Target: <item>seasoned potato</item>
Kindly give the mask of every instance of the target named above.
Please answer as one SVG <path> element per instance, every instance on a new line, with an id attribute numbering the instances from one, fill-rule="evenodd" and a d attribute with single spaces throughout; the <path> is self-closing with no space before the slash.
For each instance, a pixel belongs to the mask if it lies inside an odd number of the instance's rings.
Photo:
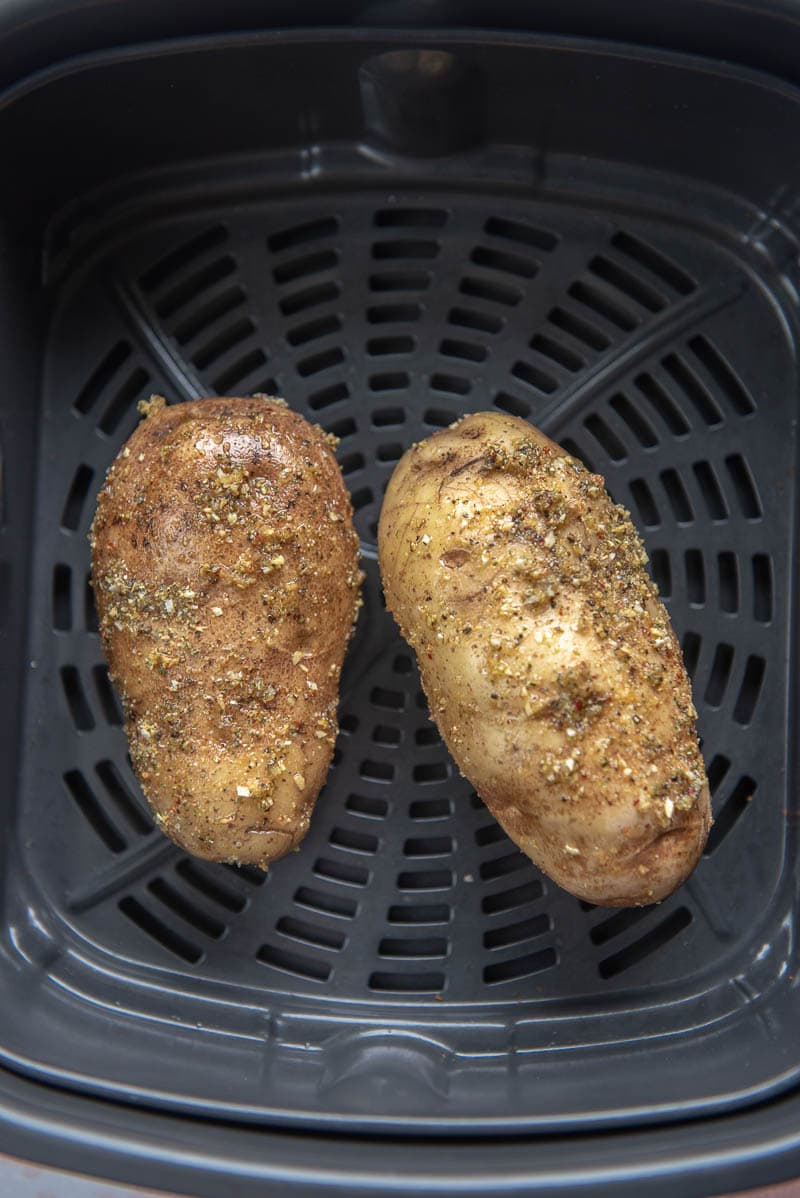
<path id="1" fill-rule="evenodd" d="M 160 828 L 189 852 L 211 860 L 267 865 L 297 845 L 304 835 L 333 753 L 339 676 L 359 600 L 358 546 L 349 499 L 326 436 L 278 400 L 211 398 L 167 407 L 159 397 L 143 405 L 147 415 L 114 461 L 100 494 L 92 532 L 93 582 L 102 638 L 112 678 L 123 699 L 132 761 Z"/>
<path id="2" fill-rule="evenodd" d="M 709 792 L 696 737 L 696 716 L 680 649 L 655 588 L 645 573 L 646 556 L 626 510 L 611 503 L 601 480 L 525 421 L 493 413 L 471 415 L 409 450 L 399 462 L 386 493 L 379 528 L 379 556 L 387 603 L 416 653 L 432 713 L 456 762 L 513 840 L 557 883 L 585 901 L 608 906 L 644 905 L 663 899 L 687 878 L 699 859 L 710 825 Z"/>

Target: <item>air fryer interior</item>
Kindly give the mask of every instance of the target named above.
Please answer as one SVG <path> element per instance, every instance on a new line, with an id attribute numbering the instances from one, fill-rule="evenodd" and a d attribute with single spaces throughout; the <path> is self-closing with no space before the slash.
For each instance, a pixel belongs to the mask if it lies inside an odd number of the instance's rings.
<path id="1" fill-rule="evenodd" d="M 64 1085 L 228 1117 L 414 1131 L 561 1128 L 683 1117 L 756 1101 L 792 1082 L 800 1062 L 796 1038 L 793 678 L 796 332 L 794 204 L 779 148 L 800 125 L 797 99 L 761 77 L 661 55 L 550 40 L 331 36 L 238 39 L 99 57 L 31 85 L 0 112 L 0 151 L 19 166 L 5 217 L 11 234 L 1 316 L 13 383 L 2 395 L 5 478 L 3 667 L 21 697 L 0 735 L 5 777 L 19 776 L 6 804 L 0 1054 L 8 1066 Z M 692 676 L 716 819 L 702 863 L 688 884 L 660 907 L 612 912 L 581 903 L 552 885 L 510 842 L 454 766 L 429 718 L 413 658 L 382 605 L 374 539 L 382 492 L 403 449 L 464 413 L 493 407 L 531 419 L 600 473 L 639 526 Z M 137 422 L 136 401 L 156 391 L 170 398 L 273 392 L 335 435 L 363 546 L 366 601 L 345 670 L 336 761 L 301 850 L 264 873 L 192 861 L 155 830 L 129 765 L 119 707 L 103 663 L 89 581 L 88 529 L 102 475 Z"/>

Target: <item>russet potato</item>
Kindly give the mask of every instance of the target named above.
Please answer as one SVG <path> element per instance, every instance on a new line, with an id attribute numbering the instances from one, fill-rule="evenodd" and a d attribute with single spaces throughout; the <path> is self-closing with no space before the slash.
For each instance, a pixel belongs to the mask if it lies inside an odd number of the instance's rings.
<path id="1" fill-rule="evenodd" d="M 167 406 L 158 397 L 144 405 L 147 414 L 113 463 L 100 493 L 92 531 L 93 583 L 102 638 L 112 678 L 122 698 L 132 762 L 160 828 L 189 852 L 209 859 L 265 866 L 297 845 L 303 837 L 333 754 L 340 670 L 359 601 L 358 545 L 349 498 L 326 435 L 275 399 L 208 399 Z"/>
<path id="2" fill-rule="evenodd" d="M 685 880 L 699 860 L 710 825 L 709 791 L 696 736 L 696 715 L 678 641 L 646 570 L 646 555 L 627 512 L 610 500 L 601 479 L 524 421 L 496 413 L 471 415 L 410 449 L 400 461 L 387 489 L 379 526 L 379 557 L 387 604 L 416 653 L 431 712 L 455 760 L 512 839 L 557 883 L 587 902 L 613 906 L 643 905 L 663 899 Z"/>

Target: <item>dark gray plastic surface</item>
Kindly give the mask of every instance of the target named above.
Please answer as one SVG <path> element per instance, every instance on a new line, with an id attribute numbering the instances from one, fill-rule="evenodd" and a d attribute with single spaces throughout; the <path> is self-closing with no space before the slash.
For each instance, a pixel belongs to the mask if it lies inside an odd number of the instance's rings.
<path id="1" fill-rule="evenodd" d="M 44 177 L 8 109 L 0 140 L 32 168 L 30 204 L 12 211 L 25 240 L 51 215 L 44 266 L 51 312 L 39 383 L 3 395 L 7 471 L 36 472 L 35 511 L 25 512 L 23 487 L 8 499 L 9 570 L 33 552 L 29 589 L 8 585 L 9 621 L 24 598 L 29 635 L 5 647 L 11 669 L 25 669 L 19 784 L 9 808 L 1 1049 L 6 1064 L 42 1079 L 180 1111 L 333 1129 L 425 1133 L 625 1127 L 749 1105 L 793 1086 L 800 1060 L 795 1041 L 795 853 L 791 719 L 796 374 L 794 162 L 779 164 L 769 134 L 800 118 L 793 95 L 746 76 L 633 54 L 543 42 L 502 46 L 453 39 L 444 58 L 384 57 L 402 41 L 303 44 L 297 37 L 101 62 L 16 101 L 22 120 L 49 112 L 52 156 Z M 633 509 L 692 670 L 717 819 L 707 855 L 690 883 L 660 908 L 633 913 L 587 909 L 546 881 L 516 852 L 454 769 L 428 718 L 412 659 L 381 605 L 373 540 L 382 489 L 405 446 L 462 413 L 494 405 L 531 418 L 606 475 L 612 494 Z M 340 458 L 356 506 L 367 571 L 366 605 L 346 668 L 338 759 L 302 850 L 263 875 L 192 862 L 153 831 L 128 764 L 117 704 L 106 680 L 87 583 L 89 522 L 102 473 L 135 423 L 136 400 L 156 390 L 173 398 L 273 390 L 342 438 Z M 279 115 L 295 79 L 306 86 L 299 131 Z M 82 112 L 98 119 L 95 143 L 67 141 Z M 227 138 L 238 157 L 192 162 L 201 144 L 216 153 Z M 708 153 L 736 127 L 736 157 Z M 150 106 L 152 139 L 137 138 L 140 105 Z M 158 174 L 115 179 L 119 163 Z M 107 190 L 74 205 L 82 183 Z M 650 122 L 630 122 L 632 94 Z M 521 105 L 532 78 L 538 105 Z M 36 458 L 27 419 L 37 418 Z"/>

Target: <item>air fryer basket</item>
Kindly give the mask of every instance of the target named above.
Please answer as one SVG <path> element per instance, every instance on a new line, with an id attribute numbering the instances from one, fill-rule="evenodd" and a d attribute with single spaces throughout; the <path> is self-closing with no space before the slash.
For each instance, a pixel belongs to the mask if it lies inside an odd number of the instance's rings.
<path id="1" fill-rule="evenodd" d="M 221 38 L 98 54 L 20 86 L 0 111 L 0 152 L 16 169 L 2 234 L 6 269 L 0 324 L 10 369 L 0 406 L 5 485 L 0 573 L 9 710 L 0 734 L 6 777 L 18 779 L 6 800 L 0 1060 L 14 1074 L 71 1091 L 192 1117 L 342 1134 L 476 1135 L 582 1133 L 759 1110 L 797 1085 L 794 637 L 798 166 L 785 147 L 800 126 L 797 94 L 766 75 L 653 51 L 557 38 L 331 32 Z M 382 604 L 374 540 L 382 493 L 404 448 L 466 412 L 493 407 L 531 419 L 604 476 L 614 497 L 633 511 L 692 676 L 716 819 L 704 857 L 691 881 L 660 907 L 611 912 L 580 903 L 551 884 L 514 847 L 455 768 L 430 720 L 413 659 Z M 155 830 L 129 765 L 119 706 L 103 663 L 89 581 L 88 529 L 102 475 L 137 422 L 136 401 L 157 391 L 175 402 L 207 394 L 275 393 L 341 439 L 339 459 L 354 501 L 366 575 L 365 603 L 344 674 L 336 761 L 301 850 L 264 873 L 191 860 Z"/>

